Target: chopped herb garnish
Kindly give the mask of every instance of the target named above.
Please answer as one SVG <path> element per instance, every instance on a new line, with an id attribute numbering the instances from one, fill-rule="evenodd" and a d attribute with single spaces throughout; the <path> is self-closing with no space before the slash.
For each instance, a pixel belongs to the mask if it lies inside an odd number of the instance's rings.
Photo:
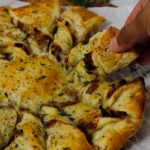
<path id="1" fill-rule="evenodd" d="M 101 93 L 96 93 L 97 96 L 101 96 Z"/>
<path id="2" fill-rule="evenodd" d="M 36 79 L 38 80 L 42 80 L 46 78 L 48 76 L 40 76 L 40 77 Z"/>
<path id="3" fill-rule="evenodd" d="M 41 66 L 45 66 L 47 64 L 40 63 Z"/>
<path id="4" fill-rule="evenodd" d="M 24 71 L 24 67 L 21 67 L 17 70 L 20 71 Z"/>
<path id="5" fill-rule="evenodd" d="M 81 80 L 82 76 L 81 75 L 77 75 L 78 80 Z"/>
<path id="6" fill-rule="evenodd" d="M 71 150 L 71 149 L 66 147 L 64 148 L 62 149 L 64 150 Z"/>
<path id="7" fill-rule="evenodd" d="M 33 10 L 32 13 L 37 13 L 38 11 L 37 10 Z"/>
<path id="8" fill-rule="evenodd" d="M 84 110 L 84 112 L 89 112 L 91 110 Z"/>
<path id="9" fill-rule="evenodd" d="M 8 97 L 8 93 L 6 91 L 5 93 L 5 97 Z"/>
<path id="10" fill-rule="evenodd" d="M 84 86 L 85 86 L 91 83 L 89 81 L 85 81 L 84 83 L 83 81 Z"/>
<path id="11" fill-rule="evenodd" d="M 72 121 L 75 119 L 71 116 L 71 115 L 67 113 L 63 110 L 62 111 L 61 110 L 59 114 L 62 116 L 64 116 L 68 118 Z"/>
<path id="12" fill-rule="evenodd" d="M 4 12 L 9 13 L 8 9 L 4 8 L 4 10 L 3 8 Z"/>
<path id="13" fill-rule="evenodd" d="M 131 100 L 134 98 L 135 94 L 134 93 L 130 95 Z"/>
<path id="14" fill-rule="evenodd" d="M 73 83 L 73 80 L 71 80 L 67 82 L 72 83 Z"/>
<path id="15" fill-rule="evenodd" d="M 59 115 L 60 114 L 62 116 L 67 116 L 68 115 L 64 110 L 60 111 Z"/>
<path id="16" fill-rule="evenodd" d="M 64 94 L 65 93 L 61 93 L 57 96 L 63 96 Z"/>

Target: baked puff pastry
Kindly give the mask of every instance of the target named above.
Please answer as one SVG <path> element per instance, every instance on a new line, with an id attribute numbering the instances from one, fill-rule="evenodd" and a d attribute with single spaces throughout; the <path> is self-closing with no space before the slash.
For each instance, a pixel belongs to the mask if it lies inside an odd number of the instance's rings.
<path id="1" fill-rule="evenodd" d="M 37 112 L 40 109 L 41 105 L 48 103 L 52 98 L 56 96 L 56 94 L 60 92 L 62 86 L 66 81 L 66 74 L 64 70 L 58 65 L 53 62 L 46 56 L 32 56 L 30 57 L 22 57 L 15 59 L 17 60 L 5 62 L 6 65 L 2 66 L 4 67 L 0 69 L 0 91 L 1 91 L 0 95 L 2 95 L 1 99 L 0 100 L 0 104 L 1 106 L 6 105 L 13 105 L 14 107 L 27 109 L 33 112 Z M 7 93 L 7 96 L 4 95 L 4 93 Z M 2 63 L 4 63 L 3 60 Z"/>
<path id="2" fill-rule="evenodd" d="M 26 33 L 25 33 L 18 28 L 16 28 L 14 24 L 12 22 L 12 18 L 9 13 L 9 9 L 10 10 L 12 9 L 9 7 L 0 7 L 0 27 L 1 25 L 0 34 L 0 46 L 1 48 L 5 47 L 14 46 L 16 42 L 17 43 L 20 43 L 25 44 Z"/>
<path id="3" fill-rule="evenodd" d="M 95 46 L 93 50 L 92 57 L 92 59 L 100 74 L 105 74 L 105 73 L 109 74 L 123 68 L 127 66 L 135 60 L 138 56 L 138 55 L 134 50 L 134 49 L 127 52 L 121 53 L 119 54 L 111 51 L 111 49 L 109 49 L 109 45 L 111 41 L 116 35 L 118 31 L 119 30 L 113 27 L 110 27 L 110 28 L 102 32 L 101 33 L 98 38 Z"/>
<path id="4" fill-rule="evenodd" d="M 60 8 L 58 0 L 43 0 L 43 1 L 29 5 L 29 6 L 22 7 L 20 8 L 12 9 L 9 11 L 11 16 L 12 16 L 14 24 L 23 31 L 26 32 L 28 37 L 27 40 L 28 43 L 33 52 L 33 53 L 40 54 L 41 52 L 45 52 L 48 51 L 48 48 L 51 41 L 51 39 L 53 36 L 53 31 L 56 26 L 56 21 L 59 17 L 60 13 Z"/>
<path id="5" fill-rule="evenodd" d="M 12 141 L 9 145 L 9 146 L 4 149 L 6 150 L 39 150 L 44 150 L 45 148 L 45 140 L 44 142 L 45 135 L 44 128 L 40 120 L 31 114 L 26 112 L 24 112 L 23 115 L 21 122 L 18 123 L 16 128 L 16 132 L 14 136 L 14 140 L 13 138 Z"/>
<path id="6" fill-rule="evenodd" d="M 2 149 L 6 146 L 13 135 L 17 121 L 17 113 L 14 109 L 7 107 L 2 107 L 4 108 L 0 108 L 0 149 Z"/>
<path id="7" fill-rule="evenodd" d="M 105 18 L 97 15 L 96 14 L 81 7 L 77 6 L 69 6 L 69 8 L 61 14 L 61 19 L 67 24 L 70 29 L 71 33 L 74 35 L 76 42 L 76 43 L 83 42 L 89 38 L 90 34 L 94 32 L 105 20 Z"/>
<path id="8" fill-rule="evenodd" d="M 113 88 L 113 91 L 111 88 L 107 87 L 103 92 L 99 94 L 99 107 L 101 111 L 101 113 L 92 120 L 86 119 L 87 120 L 82 120 L 82 126 L 84 126 L 91 135 L 92 137 L 92 143 L 97 146 L 100 149 L 113 150 L 117 150 L 121 149 L 128 139 L 132 137 L 139 129 L 141 125 L 143 117 L 144 110 L 146 101 L 146 95 L 145 88 L 143 85 L 143 80 L 140 78 L 139 78 L 127 83 L 121 84 Z M 105 93 L 106 93 L 106 99 L 104 99 L 100 96 Z M 89 100 L 84 101 L 85 104 L 85 102 L 90 100 L 90 96 L 85 98 L 89 99 Z M 96 93 L 94 92 L 93 91 L 92 95 Z"/>
<path id="9" fill-rule="evenodd" d="M 127 66 L 135 60 L 138 56 L 134 49 L 128 52 L 118 54 L 111 51 L 109 47 L 110 41 L 116 36 L 118 29 L 112 27 L 94 34 L 101 24 L 105 19 L 84 8 L 76 6 L 70 6 L 62 11 L 58 0 L 41 0 L 37 2 L 21 8 L 0 7 L 0 101 L 0 149 L 11 150 L 120 150 L 127 142 L 139 129 L 142 123 L 147 96 L 145 85 L 142 78 L 131 79 L 118 81 L 109 82 L 103 77 Z"/>
<path id="10" fill-rule="evenodd" d="M 54 109 L 56 108 L 49 107 L 49 110 L 47 106 L 47 108 L 43 108 L 43 112 L 45 112 L 46 116 L 45 115 L 44 121 L 46 124 L 46 131 L 48 138 L 47 136 L 46 145 L 46 149 L 49 150 L 58 150 L 56 149 L 65 150 L 69 149 L 74 150 L 93 150 L 92 146 L 89 144 L 85 136 L 78 128 L 73 125 L 63 117 L 61 117 L 61 113 L 59 114 L 58 110 Z M 55 116 L 55 120 L 54 118 Z"/>
<path id="11" fill-rule="evenodd" d="M 31 31 L 35 28 L 42 32 L 45 35 L 51 35 L 55 26 L 56 20 L 58 17 L 59 19 L 60 9 L 60 8 L 58 0 L 43 0 L 43 1 L 36 3 L 32 4 L 28 6 L 23 7 L 10 10 L 10 14 L 13 18 L 14 19 L 14 23 L 20 27 L 19 25 L 19 21 L 22 24 L 22 30 L 25 30 L 25 26 L 26 28 L 28 33 L 31 32 L 31 33 L 34 31 Z"/>

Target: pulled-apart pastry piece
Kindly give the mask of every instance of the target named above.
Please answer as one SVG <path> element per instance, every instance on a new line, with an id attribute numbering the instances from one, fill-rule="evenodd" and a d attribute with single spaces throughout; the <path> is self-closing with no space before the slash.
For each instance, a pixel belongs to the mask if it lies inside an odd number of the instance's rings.
<path id="1" fill-rule="evenodd" d="M 134 49 L 127 52 L 121 53 L 120 54 L 118 53 L 112 52 L 110 48 L 109 50 L 109 45 L 111 41 L 116 35 L 118 31 L 116 28 L 112 27 L 111 27 L 108 29 L 103 31 L 99 36 L 96 43 L 95 47 L 93 48 L 92 59 L 100 74 L 102 75 L 106 73 L 108 73 L 109 74 L 114 72 L 127 66 L 135 60 L 138 56 L 138 55 L 134 50 Z"/>
<path id="2" fill-rule="evenodd" d="M 90 37 L 89 43 L 84 45 L 85 44 L 79 44 L 71 50 L 71 51 L 68 57 L 68 61 L 70 66 L 74 66 L 78 64 L 81 60 L 84 60 L 85 64 L 87 67 L 88 68 L 92 68 L 89 66 L 93 66 L 94 70 L 96 67 L 98 71 L 101 76 L 104 76 L 105 74 L 109 74 L 119 70 L 127 66 L 133 62 L 138 56 L 138 53 L 137 53 L 133 50 L 127 52 L 121 53 L 116 53 L 112 52 L 109 48 L 110 41 L 115 37 L 118 31 L 119 30 L 113 27 L 110 27 L 110 28 L 101 32 L 96 33 L 91 39 Z"/>
<path id="3" fill-rule="evenodd" d="M 13 135 L 17 120 L 17 114 L 15 110 L 11 108 L 3 107 L 4 108 L 0 108 L 0 149 L 2 149 L 6 146 Z M 4 94 L 7 95 L 7 93 Z"/>
<path id="4" fill-rule="evenodd" d="M 44 128 L 41 121 L 37 118 L 31 114 L 26 112 L 24 112 L 23 115 L 21 122 L 18 123 L 16 129 L 16 133 L 15 131 L 14 137 L 9 145 L 9 146 L 6 147 L 5 150 L 45 150 L 45 143 L 44 139 L 45 137 L 45 133 Z"/>
<path id="5" fill-rule="evenodd" d="M 75 36 L 76 42 L 76 43 L 83 42 L 89 38 L 90 34 L 92 34 L 105 20 L 103 17 L 97 15 L 93 12 L 89 11 L 84 8 L 77 6 L 69 6 L 69 8 L 61 14 L 61 18 L 66 24 L 70 29 L 71 33 Z"/>

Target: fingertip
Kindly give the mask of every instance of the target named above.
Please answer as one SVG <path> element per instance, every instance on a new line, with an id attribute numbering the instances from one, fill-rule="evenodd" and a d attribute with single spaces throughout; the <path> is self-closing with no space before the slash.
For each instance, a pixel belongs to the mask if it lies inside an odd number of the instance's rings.
<path id="1" fill-rule="evenodd" d="M 150 64 L 150 60 L 148 59 L 143 59 L 139 58 L 137 61 L 137 63 L 141 65 L 142 66 L 148 66 Z"/>
<path id="2" fill-rule="evenodd" d="M 143 66 L 146 66 L 150 64 L 150 53 L 149 49 L 147 49 L 143 51 L 140 53 L 140 56 L 137 60 L 138 63 Z"/>
<path id="3" fill-rule="evenodd" d="M 112 40 L 110 44 L 109 49 L 114 52 L 122 52 L 122 47 L 120 46 L 119 45 L 117 41 L 117 38 L 116 38 L 112 39 Z"/>

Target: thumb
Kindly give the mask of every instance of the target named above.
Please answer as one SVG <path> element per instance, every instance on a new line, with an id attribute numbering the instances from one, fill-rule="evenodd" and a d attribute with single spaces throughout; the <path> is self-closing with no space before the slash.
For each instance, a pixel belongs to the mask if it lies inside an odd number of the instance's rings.
<path id="1" fill-rule="evenodd" d="M 110 49 L 115 52 L 122 52 L 128 50 L 130 48 L 134 47 L 135 44 L 140 44 L 144 43 L 145 40 L 149 39 L 150 27 L 150 22 L 149 18 L 150 10 L 150 3 L 148 3 L 143 9 L 132 22 L 127 25 L 121 29 L 121 30 L 118 34 L 118 36 L 114 39 L 112 41 L 110 45 Z"/>

